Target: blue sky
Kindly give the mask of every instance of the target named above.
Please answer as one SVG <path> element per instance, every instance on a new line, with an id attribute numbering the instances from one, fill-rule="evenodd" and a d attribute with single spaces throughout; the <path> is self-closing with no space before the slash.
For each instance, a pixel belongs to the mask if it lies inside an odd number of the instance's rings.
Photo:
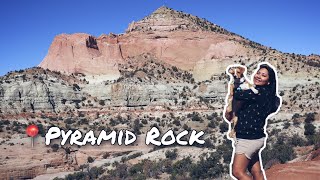
<path id="1" fill-rule="evenodd" d="M 165 5 L 173 9 L 186 12 L 208 20 L 244 37 L 267 46 L 275 48 L 283 52 L 303 54 L 308 55 L 312 53 L 320 54 L 320 20 L 320 2 L 307 0 L 270 0 L 262 2 L 255 0 L 225 0 L 221 1 L 205 0 L 190 0 L 186 1 L 172 0 L 119 0 L 115 1 L 99 0 L 56 0 L 52 1 L 46 0 L 1 0 L 0 5 L 0 75 L 4 75 L 9 71 L 22 69 L 35 66 L 39 64 L 45 56 L 52 41 L 56 35 L 63 33 L 70 33 L 83 32 L 98 36 L 102 34 L 115 33 L 120 33 L 124 32 L 130 22 L 134 20 L 137 21 L 148 15 L 160 6 Z"/>

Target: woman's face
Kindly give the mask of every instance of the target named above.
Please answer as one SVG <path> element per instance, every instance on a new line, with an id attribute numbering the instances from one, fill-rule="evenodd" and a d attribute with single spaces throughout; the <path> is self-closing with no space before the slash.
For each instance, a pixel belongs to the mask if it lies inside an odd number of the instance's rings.
<path id="1" fill-rule="evenodd" d="M 254 84 L 257 85 L 267 85 L 269 80 L 269 76 L 268 71 L 266 68 L 261 68 L 254 76 Z"/>

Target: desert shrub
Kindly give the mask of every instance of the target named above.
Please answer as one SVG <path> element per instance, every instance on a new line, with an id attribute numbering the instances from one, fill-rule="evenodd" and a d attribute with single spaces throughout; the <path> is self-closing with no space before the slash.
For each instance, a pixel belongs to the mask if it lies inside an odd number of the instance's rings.
<path id="1" fill-rule="evenodd" d="M 210 120 L 208 124 L 208 127 L 212 128 L 216 128 L 216 122 L 212 120 Z"/>
<path id="2" fill-rule="evenodd" d="M 129 175 L 132 177 L 138 174 L 142 174 L 143 172 L 143 164 L 142 163 L 138 163 L 134 165 L 129 169 Z"/>
<path id="3" fill-rule="evenodd" d="M 291 145 L 296 146 L 294 147 L 299 146 L 304 146 L 306 143 L 306 141 L 301 137 L 297 134 L 294 134 L 293 137 L 291 137 L 290 141 Z"/>
<path id="4" fill-rule="evenodd" d="M 89 172 L 82 172 L 84 171 L 74 173 L 72 174 L 67 175 L 65 178 L 67 180 L 80 180 L 93 179 L 97 179 L 100 175 L 104 173 L 104 169 L 101 167 L 92 167 L 92 168 L 87 171 Z M 58 179 L 60 180 L 59 178 L 54 178 L 58 180 Z"/>
<path id="5" fill-rule="evenodd" d="M 172 165 L 171 176 L 172 174 L 171 179 L 176 179 L 175 177 L 178 175 L 182 175 L 190 171 L 193 165 L 192 164 L 192 159 L 191 161 L 190 157 L 185 157 L 187 158 L 184 158 L 176 162 Z"/>
<path id="6" fill-rule="evenodd" d="M 272 129 L 270 133 L 269 132 L 269 136 L 279 135 L 277 134 L 282 130 L 278 129 Z"/>
<path id="7" fill-rule="evenodd" d="M 203 119 L 201 118 L 199 113 L 197 112 L 193 112 L 192 114 L 188 114 L 187 117 L 191 118 L 192 121 L 198 121 L 203 122 Z"/>
<path id="8" fill-rule="evenodd" d="M 81 118 L 80 121 L 77 122 L 81 125 L 84 124 L 88 124 L 89 123 L 88 119 L 84 118 Z"/>
<path id="9" fill-rule="evenodd" d="M 88 174 L 89 176 L 89 179 L 97 179 L 99 176 L 100 175 L 104 173 L 104 171 L 102 167 L 93 167 L 89 170 Z"/>
<path id="10" fill-rule="evenodd" d="M 78 84 L 73 84 L 73 90 L 76 91 L 80 91 L 81 89 Z"/>
<path id="11" fill-rule="evenodd" d="M 175 149 L 171 151 L 170 150 L 166 151 L 165 154 L 166 158 L 173 160 L 176 159 L 177 155 L 177 149 Z"/>
<path id="12" fill-rule="evenodd" d="M 65 104 L 67 100 L 68 99 L 62 99 L 61 102 L 63 104 Z"/>
<path id="13" fill-rule="evenodd" d="M 223 157 L 224 163 L 230 164 L 229 163 L 231 162 L 232 152 L 232 145 L 230 140 L 225 139 L 222 144 L 217 147 L 217 153 L 221 156 Z"/>
<path id="14" fill-rule="evenodd" d="M 36 126 L 37 126 L 39 131 L 38 132 L 39 135 L 43 137 L 45 137 L 45 135 L 46 133 L 43 125 L 39 123 L 37 123 Z"/>
<path id="15" fill-rule="evenodd" d="M 313 135 L 306 136 L 308 141 L 307 144 L 309 145 L 313 145 L 315 146 L 314 149 L 318 149 L 320 145 L 320 132 L 317 133 Z"/>
<path id="16" fill-rule="evenodd" d="M 69 124 L 73 124 L 75 122 L 71 119 L 73 118 L 67 118 L 64 122 L 64 123 Z"/>
<path id="17" fill-rule="evenodd" d="M 308 113 L 306 116 L 305 123 L 310 123 L 314 121 L 315 119 L 315 113 Z"/>
<path id="18" fill-rule="evenodd" d="M 82 180 L 86 179 L 88 173 L 86 172 L 75 172 L 77 173 L 67 175 L 65 178 L 65 179 L 70 180 Z"/>
<path id="19" fill-rule="evenodd" d="M 109 124 L 112 126 L 117 126 L 115 125 L 119 124 L 117 121 L 111 118 Z"/>
<path id="20" fill-rule="evenodd" d="M 129 177 L 133 179 L 147 179 L 145 178 L 159 179 L 159 175 L 161 174 L 164 169 L 165 171 L 164 163 L 161 161 L 158 162 L 152 161 L 145 159 L 145 160 L 130 167 L 127 165 L 123 163 L 121 164 L 117 164 L 115 169 L 108 171 L 109 175 L 102 179 L 126 179 Z"/>
<path id="21" fill-rule="evenodd" d="M 290 122 L 286 121 L 284 124 L 284 129 L 288 129 L 290 126 L 291 125 Z"/>
<path id="22" fill-rule="evenodd" d="M 221 134 L 222 133 L 227 132 L 229 127 L 227 123 L 226 122 L 221 122 L 223 123 L 220 123 L 219 127 L 220 129 Z"/>
<path id="23" fill-rule="evenodd" d="M 107 152 L 103 154 L 103 158 L 106 159 L 109 157 L 110 157 L 110 153 L 108 152 Z"/>
<path id="24" fill-rule="evenodd" d="M 140 123 L 140 121 L 141 120 L 138 119 L 134 120 L 133 130 L 135 134 L 141 134 L 140 129 L 142 126 Z"/>
<path id="25" fill-rule="evenodd" d="M 293 125 L 296 127 L 297 127 L 301 124 L 300 123 L 298 119 L 294 119 L 293 121 Z"/>
<path id="26" fill-rule="evenodd" d="M 177 125 L 175 126 L 180 126 L 181 124 L 179 120 L 175 119 L 173 122 L 173 124 Z"/>
<path id="27" fill-rule="evenodd" d="M 85 112 L 79 112 L 78 115 L 80 117 L 85 117 L 86 113 L 85 115 Z"/>
<path id="28" fill-rule="evenodd" d="M 172 70 L 176 72 L 178 71 L 177 67 L 176 66 L 172 66 Z"/>
<path id="29" fill-rule="evenodd" d="M 135 153 L 131 155 L 130 154 L 127 158 L 129 161 L 129 159 L 133 159 L 142 155 L 142 152 L 139 152 Z"/>
<path id="30" fill-rule="evenodd" d="M 94 162 L 94 160 L 90 155 L 87 159 L 87 162 L 90 163 Z"/>
<path id="31" fill-rule="evenodd" d="M 104 100 L 100 100 L 99 103 L 101 106 L 105 106 L 105 101 Z"/>
<path id="32" fill-rule="evenodd" d="M 209 157 L 205 158 L 201 157 L 199 162 L 197 164 L 193 165 L 190 172 L 190 177 L 191 175 L 192 179 L 210 179 L 215 178 L 219 176 L 223 173 L 223 167 L 221 163 L 220 162 L 220 156 L 218 153 L 214 152 L 212 153 L 211 153 Z"/>
<path id="33" fill-rule="evenodd" d="M 191 128 L 186 124 L 185 124 L 181 127 L 185 130 L 190 130 Z"/>
<path id="34" fill-rule="evenodd" d="M 143 119 L 141 120 L 142 124 L 148 124 L 148 121 L 145 119 Z"/>
<path id="35" fill-rule="evenodd" d="M 305 128 L 304 135 L 308 136 L 316 134 L 315 133 L 315 128 L 316 128 L 313 124 L 309 123 L 305 123 L 304 130 Z"/>
<path id="36" fill-rule="evenodd" d="M 280 91 L 280 95 L 279 93 L 280 96 L 284 96 L 284 91 Z"/>
<path id="37" fill-rule="evenodd" d="M 285 143 L 284 137 L 282 137 L 280 136 L 275 144 L 271 145 L 273 146 L 267 145 L 265 149 L 262 152 L 262 157 L 264 165 L 271 160 L 275 159 L 279 160 L 280 163 L 284 163 L 295 158 L 296 156 L 296 154 L 294 152 L 293 146 L 290 144 Z"/>
<path id="38" fill-rule="evenodd" d="M 52 143 L 51 148 L 53 152 L 57 152 L 59 148 L 59 145 L 57 144 L 53 144 Z"/>

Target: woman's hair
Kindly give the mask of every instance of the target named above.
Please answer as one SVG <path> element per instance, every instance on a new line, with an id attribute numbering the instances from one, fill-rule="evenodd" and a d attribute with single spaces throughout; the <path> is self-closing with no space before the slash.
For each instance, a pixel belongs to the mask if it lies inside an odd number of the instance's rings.
<path id="1" fill-rule="evenodd" d="M 266 68 L 268 72 L 269 78 L 269 82 L 268 86 L 270 87 L 271 93 L 271 97 L 274 97 L 272 98 L 271 99 L 271 111 L 270 113 L 276 112 L 280 104 L 280 99 L 277 95 L 277 80 L 275 72 L 273 68 L 272 68 L 267 64 L 262 64 L 259 66 L 259 70 L 263 68 Z"/>

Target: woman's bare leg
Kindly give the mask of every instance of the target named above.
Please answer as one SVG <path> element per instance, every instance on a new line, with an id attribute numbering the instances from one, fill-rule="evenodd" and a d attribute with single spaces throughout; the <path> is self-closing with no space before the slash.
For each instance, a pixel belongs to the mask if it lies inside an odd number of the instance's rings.
<path id="1" fill-rule="evenodd" d="M 264 178 L 262 170 L 260 164 L 260 159 L 258 153 L 255 153 L 249 163 L 248 168 L 249 172 L 253 175 L 253 180 L 264 180 Z"/>
<path id="2" fill-rule="evenodd" d="M 246 170 L 250 160 L 243 154 L 235 154 L 232 166 L 232 172 L 233 176 L 237 178 L 239 180 L 252 180 L 252 176 L 251 178 L 246 172 Z"/>

